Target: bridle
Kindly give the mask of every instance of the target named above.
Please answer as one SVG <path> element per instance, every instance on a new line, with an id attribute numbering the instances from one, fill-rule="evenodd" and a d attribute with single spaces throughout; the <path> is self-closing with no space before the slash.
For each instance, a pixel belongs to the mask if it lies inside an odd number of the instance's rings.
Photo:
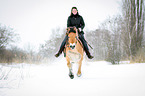
<path id="1" fill-rule="evenodd" d="M 70 44 L 68 41 L 69 37 L 70 38 L 69 35 L 66 41 L 66 45 L 68 46 L 65 47 L 70 47 L 69 43 Z M 75 44 L 77 44 L 78 38 L 78 36 L 75 36 L 76 40 Z"/>
<path id="2" fill-rule="evenodd" d="M 71 34 L 70 30 L 68 30 L 66 35 L 68 36 L 68 38 L 66 41 L 66 45 L 68 46 L 65 47 L 70 47 L 69 44 L 68 40 L 70 37 L 67 35 L 69 35 L 70 32 Z M 83 47 L 80 40 L 79 39 L 78 35 L 74 37 L 76 38 L 76 40 L 75 44 L 77 44 L 78 41 L 82 47 L 83 49 Z M 76 31 L 74 32 L 73 30 L 74 34 Z M 74 27 L 69 27 L 72 28 Z M 77 32 L 76 34 L 78 34 Z M 77 30 L 77 29 L 76 28 L 76 30 Z M 69 31 L 69 32 L 68 33 L 68 31 Z"/>

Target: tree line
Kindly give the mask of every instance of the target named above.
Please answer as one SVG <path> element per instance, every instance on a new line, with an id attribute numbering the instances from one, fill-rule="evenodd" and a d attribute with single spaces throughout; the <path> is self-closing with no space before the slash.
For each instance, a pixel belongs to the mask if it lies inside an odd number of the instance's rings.
<path id="1" fill-rule="evenodd" d="M 113 64 L 119 63 L 122 60 L 129 60 L 132 62 L 145 62 L 145 38 L 144 40 L 145 34 L 144 36 L 145 31 L 144 27 L 145 19 L 145 1 L 141 0 L 122 0 L 122 4 L 121 6 L 122 11 L 121 13 L 123 14 L 118 14 L 115 16 L 107 18 L 105 21 L 100 24 L 98 29 L 91 31 L 85 32 L 85 37 L 87 37 L 86 39 L 94 49 L 92 51 L 90 48 L 90 50 L 94 55 L 94 60 L 105 60 L 110 62 Z M 46 49 L 50 49 L 46 51 L 48 52 L 52 55 L 49 56 L 53 56 L 57 50 L 56 51 L 56 47 L 58 50 L 61 43 L 63 37 L 64 38 L 65 31 L 64 30 L 64 34 L 58 38 L 57 37 L 47 41 L 46 44 Z M 51 40 L 55 41 L 52 44 Z M 50 46 L 51 46 L 51 48 L 47 48 Z M 59 33 L 59 31 L 56 32 Z M 43 48 L 45 46 L 44 44 Z M 53 49 L 54 51 L 54 52 L 52 51 Z"/>
<path id="2" fill-rule="evenodd" d="M 93 51 L 91 48 L 90 50 L 92 54 L 93 52 L 94 58 L 93 60 L 105 60 L 110 62 L 113 64 L 117 64 L 122 60 L 129 60 L 132 62 L 145 62 L 145 38 L 144 40 L 145 34 L 145 24 L 144 26 L 145 20 L 145 1 L 143 0 L 122 0 L 122 3 L 121 7 L 122 11 L 121 14 L 118 14 L 112 17 L 109 17 L 100 24 L 96 30 L 88 31 L 85 32 L 85 36 L 88 43 L 93 47 Z M 21 53 L 21 57 L 15 54 L 15 56 L 11 56 L 14 57 L 16 56 L 20 61 L 20 58 L 25 61 L 31 58 L 32 61 L 51 60 L 53 61 L 55 57 L 54 58 L 55 53 L 59 50 L 60 45 L 65 36 L 66 30 L 61 30 L 58 28 L 52 31 L 53 34 L 50 39 L 45 42 L 45 44 L 41 44 L 39 52 L 36 55 L 33 51 L 28 53 L 18 49 L 18 53 Z M 0 31 L 1 32 L 0 43 L 0 50 L 6 49 L 4 45 L 8 44 L 7 43 L 7 42 L 11 42 L 13 41 L 11 36 L 13 36 L 10 29 L 9 30 L 9 34 L 7 29 L 4 30 L 1 28 L 0 30 L 4 31 Z M 3 32 L 7 33 L 5 36 L 7 36 L 10 38 L 3 38 Z M 16 50 L 14 51 L 15 47 L 13 50 L 7 50 L 7 52 L 11 51 L 16 52 Z M 1 56 L 5 56 L 3 55 L 2 54 L 2 52 L 6 52 L 1 50 Z"/>
<path id="3" fill-rule="evenodd" d="M 11 43 L 16 43 L 14 42 L 18 41 L 19 37 L 18 34 L 14 33 L 14 32 L 13 28 L 8 27 L 1 24 L 0 25 L 0 63 L 10 63 L 10 64 L 14 62 L 17 63 L 27 62 L 28 63 L 33 63 L 40 62 L 41 56 L 40 58 L 39 54 L 36 53 L 31 50 L 23 50 L 13 45 L 12 47 Z M 10 48 L 6 48 L 9 46 L 11 46 Z"/>

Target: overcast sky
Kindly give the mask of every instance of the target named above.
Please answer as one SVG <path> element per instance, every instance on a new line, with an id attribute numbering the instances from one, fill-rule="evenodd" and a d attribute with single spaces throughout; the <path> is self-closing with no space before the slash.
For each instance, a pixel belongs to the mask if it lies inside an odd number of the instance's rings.
<path id="1" fill-rule="evenodd" d="M 71 9 L 74 5 L 78 8 L 79 14 L 83 16 L 86 25 L 84 29 L 85 30 L 93 30 L 98 28 L 98 24 L 99 24 L 108 17 L 120 13 L 120 6 L 121 0 L 0 0 L 0 23 L 7 26 L 14 28 L 15 32 L 19 34 L 21 39 L 18 44 L 21 48 L 27 45 L 28 43 L 32 45 L 38 47 L 39 43 L 44 43 L 45 40 L 48 40 L 51 33 L 51 30 L 57 28 L 55 27 L 60 27 L 61 29 L 66 28 L 67 20 L 67 19 L 70 14 Z"/>

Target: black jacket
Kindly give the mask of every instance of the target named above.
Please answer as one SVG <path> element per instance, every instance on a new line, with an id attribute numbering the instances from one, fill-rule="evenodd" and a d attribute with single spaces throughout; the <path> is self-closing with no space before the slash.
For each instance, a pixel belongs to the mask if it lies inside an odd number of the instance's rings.
<path id="1" fill-rule="evenodd" d="M 78 14 L 75 15 L 71 14 L 72 15 L 68 17 L 67 23 L 67 27 L 74 27 L 75 26 L 77 28 L 81 28 L 83 31 L 83 29 L 85 26 L 84 20 L 83 20 L 82 16 L 81 16 Z"/>

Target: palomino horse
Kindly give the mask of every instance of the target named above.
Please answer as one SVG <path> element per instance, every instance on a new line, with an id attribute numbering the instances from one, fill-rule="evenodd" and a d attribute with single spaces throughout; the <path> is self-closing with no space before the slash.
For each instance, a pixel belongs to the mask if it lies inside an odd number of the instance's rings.
<path id="1" fill-rule="evenodd" d="M 68 40 L 66 44 L 66 55 L 67 65 L 69 69 L 69 75 L 72 80 L 74 77 L 74 75 L 72 71 L 72 63 L 78 63 L 78 69 L 77 76 L 80 77 L 81 75 L 81 68 L 83 57 L 83 55 L 84 51 L 82 46 L 79 40 L 78 33 L 77 29 L 75 28 L 73 28 L 73 30 L 74 32 L 71 31 L 69 27 L 68 30 Z"/>

